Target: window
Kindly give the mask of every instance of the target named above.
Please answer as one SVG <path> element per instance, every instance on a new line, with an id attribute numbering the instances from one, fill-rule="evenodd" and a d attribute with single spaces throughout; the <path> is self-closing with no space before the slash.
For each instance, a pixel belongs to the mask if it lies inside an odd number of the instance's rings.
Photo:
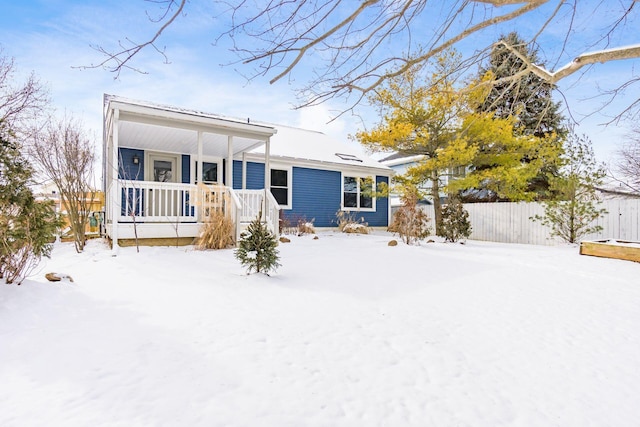
<path id="1" fill-rule="evenodd" d="M 145 165 L 149 165 L 151 167 L 145 167 L 145 178 L 147 181 L 166 182 L 178 182 L 180 175 L 180 170 L 178 156 L 170 154 L 160 153 L 146 153 Z"/>
<path id="2" fill-rule="evenodd" d="M 349 210 L 374 210 L 374 182 L 373 177 L 363 177 L 343 176 L 343 208 Z"/>
<path id="3" fill-rule="evenodd" d="M 203 170 L 201 176 L 203 182 L 208 183 L 213 183 L 218 182 L 218 164 L 216 163 L 203 162 L 202 165 Z M 196 164 L 197 166 L 197 161 Z"/>
<path id="4" fill-rule="evenodd" d="M 206 184 L 217 184 L 222 183 L 222 159 L 210 156 L 203 156 L 202 165 L 202 170 L 200 173 L 200 167 L 197 160 L 197 156 L 192 156 L 191 182 L 197 183 L 202 182 Z"/>
<path id="5" fill-rule="evenodd" d="M 281 207 L 290 208 L 290 179 L 291 171 L 287 169 L 271 169 L 270 174 L 271 185 L 270 189 L 273 196 Z"/>
<path id="6" fill-rule="evenodd" d="M 351 154 L 340 153 L 336 153 L 334 154 L 343 160 L 358 162 L 363 162 L 361 159 L 356 156 Z"/>

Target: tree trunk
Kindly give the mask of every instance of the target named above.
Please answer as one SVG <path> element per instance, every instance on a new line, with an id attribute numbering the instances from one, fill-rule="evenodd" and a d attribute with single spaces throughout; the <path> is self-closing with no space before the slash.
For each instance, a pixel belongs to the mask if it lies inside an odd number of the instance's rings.
<path id="1" fill-rule="evenodd" d="M 440 200 L 440 192 L 438 175 L 437 171 L 433 171 L 431 177 L 431 195 L 433 200 L 435 221 L 435 231 L 436 235 L 441 236 L 442 234 L 442 208 Z"/>

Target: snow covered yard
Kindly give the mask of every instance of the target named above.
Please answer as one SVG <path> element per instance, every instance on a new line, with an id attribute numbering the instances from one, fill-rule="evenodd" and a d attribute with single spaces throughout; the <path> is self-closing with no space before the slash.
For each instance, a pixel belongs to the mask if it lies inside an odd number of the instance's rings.
<path id="1" fill-rule="evenodd" d="M 0 426 L 565 426 L 638 426 L 640 415 L 640 263 L 580 256 L 576 246 L 550 247 L 469 242 L 465 245 L 439 243 L 388 247 L 388 233 L 365 236 L 322 233 L 317 241 L 306 235 L 279 246 L 282 266 L 274 276 L 246 276 L 230 250 L 201 252 L 188 248 L 123 248 L 117 258 L 99 241 L 91 242 L 84 254 L 74 254 L 72 244 L 59 244 L 35 277 L 18 286 L 0 285 Z M 70 274 L 75 282 L 48 283 L 43 274 L 52 271 Z"/>

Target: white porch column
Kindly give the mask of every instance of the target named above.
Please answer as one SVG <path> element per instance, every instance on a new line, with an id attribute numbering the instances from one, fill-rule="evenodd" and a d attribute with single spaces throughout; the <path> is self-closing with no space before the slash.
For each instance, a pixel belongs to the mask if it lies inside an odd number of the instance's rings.
<path id="1" fill-rule="evenodd" d="M 226 186 L 233 188 L 233 136 L 229 135 L 228 138 L 227 163 L 226 172 Z"/>
<path id="2" fill-rule="evenodd" d="M 269 191 L 270 189 L 270 138 L 267 138 L 265 142 L 265 176 L 264 183 L 265 190 Z"/>
<path id="3" fill-rule="evenodd" d="M 196 169 L 194 174 L 195 178 L 195 182 L 199 182 L 202 180 L 203 170 L 203 162 L 202 158 L 203 154 L 203 135 L 202 131 L 197 131 L 197 156 Z"/>
<path id="4" fill-rule="evenodd" d="M 112 131 L 112 144 L 111 163 L 112 170 L 110 186 L 110 205 L 112 221 L 111 233 L 112 245 L 112 255 L 115 256 L 118 254 L 118 232 L 120 212 L 121 209 L 120 190 L 118 183 L 120 165 L 118 153 L 118 147 L 119 143 L 118 139 L 119 123 L 119 109 L 115 109 L 113 112 Z"/>

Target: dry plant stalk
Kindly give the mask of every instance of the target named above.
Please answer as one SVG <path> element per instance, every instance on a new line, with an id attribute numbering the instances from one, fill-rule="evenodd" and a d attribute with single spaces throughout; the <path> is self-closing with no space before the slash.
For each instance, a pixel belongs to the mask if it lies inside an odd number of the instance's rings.
<path id="1" fill-rule="evenodd" d="M 365 234 L 369 234 L 371 230 L 368 226 L 363 217 L 356 219 L 353 214 L 343 211 L 339 211 L 336 215 L 338 222 L 338 228 L 341 232 L 348 233 Z"/>
<path id="2" fill-rule="evenodd" d="M 218 210 L 211 213 L 204 224 L 201 232 L 195 243 L 196 248 L 200 250 L 213 249 L 224 249 L 233 246 L 234 242 L 233 235 L 233 222 L 229 216 Z"/>
<path id="3" fill-rule="evenodd" d="M 315 228 L 313 224 L 314 220 L 308 221 L 304 219 L 300 219 L 298 220 L 297 231 L 298 235 L 311 234 L 315 234 Z"/>

